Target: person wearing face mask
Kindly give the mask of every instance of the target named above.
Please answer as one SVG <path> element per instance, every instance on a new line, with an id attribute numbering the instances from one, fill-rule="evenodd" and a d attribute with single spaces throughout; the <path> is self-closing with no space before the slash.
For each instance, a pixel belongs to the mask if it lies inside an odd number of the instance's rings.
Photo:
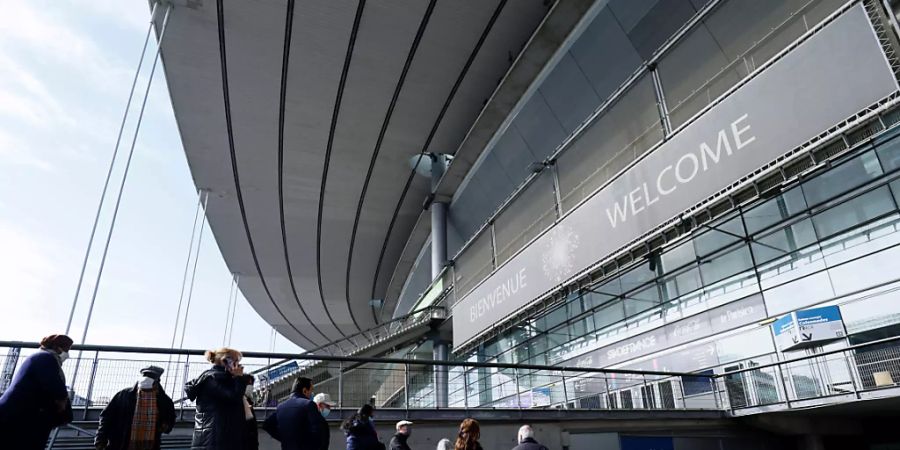
<path id="1" fill-rule="evenodd" d="M 154 366 L 150 366 L 141 370 L 141 377 L 137 383 L 116 393 L 101 413 L 94 444 L 97 450 L 159 450 L 161 442 L 161 434 L 171 432 L 175 423 L 175 408 L 172 400 L 165 392 L 159 381 L 164 369 Z"/>
<path id="2" fill-rule="evenodd" d="M 317 405 L 311 399 L 313 391 L 313 384 L 310 378 L 300 377 L 293 382 L 291 398 L 278 405 L 275 412 L 266 419 L 262 428 L 275 439 L 280 441 L 282 450 L 321 450 L 323 442 L 327 442 L 329 438 L 329 432 L 327 425 Z"/>
<path id="3" fill-rule="evenodd" d="M 325 429 L 327 433 L 322 433 L 321 439 L 320 450 L 328 450 L 330 442 L 330 435 L 328 425 L 325 420 L 330 414 L 331 410 L 334 405 L 328 393 L 320 393 L 315 395 L 313 401 L 317 406 L 322 417 L 322 421 L 320 425 L 324 431 Z"/>
<path id="4" fill-rule="evenodd" d="M 396 423 L 396 433 L 392 438 L 390 442 L 390 450 L 410 450 L 407 440 L 411 434 L 411 427 L 414 423 L 406 420 L 402 420 Z"/>
<path id="5" fill-rule="evenodd" d="M 241 450 L 259 450 L 258 433 L 258 424 L 256 418 L 255 411 L 253 407 L 254 401 L 254 386 L 255 378 L 250 374 L 242 376 L 247 384 L 243 401 L 244 405 L 245 421 L 244 443 Z"/>
<path id="6" fill-rule="evenodd" d="M 385 446 L 378 439 L 374 424 L 375 421 L 374 416 L 375 408 L 370 404 L 364 404 L 356 413 L 342 424 L 342 429 L 345 433 L 346 437 L 346 450 L 384 450 Z"/>
<path id="7" fill-rule="evenodd" d="M 72 421 L 72 412 L 62 367 L 74 342 L 66 335 L 52 335 L 42 339 L 39 351 L 27 357 L 15 375 L 10 385 L 0 398 L 0 435 L 3 448 L 22 450 L 42 450 L 46 445 L 49 435 L 53 428 Z"/>

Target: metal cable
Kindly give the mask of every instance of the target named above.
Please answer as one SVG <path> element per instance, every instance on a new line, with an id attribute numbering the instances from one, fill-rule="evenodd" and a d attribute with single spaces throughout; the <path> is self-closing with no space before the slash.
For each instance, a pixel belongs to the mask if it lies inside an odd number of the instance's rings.
<path id="1" fill-rule="evenodd" d="M 228 338 L 228 346 L 230 346 L 232 341 L 232 337 L 233 333 L 236 309 L 238 301 L 238 295 L 240 294 L 240 290 L 239 285 L 240 276 L 239 273 L 236 277 L 236 280 L 235 287 L 236 285 L 234 301 L 232 305 L 230 322 Z"/>
<path id="2" fill-rule="evenodd" d="M 156 68 L 160 58 L 161 47 L 172 7 L 168 5 L 166 11 L 158 40 L 158 45 L 137 120 L 134 134 L 120 183 L 111 221 L 100 263 L 92 294 L 87 316 L 80 343 L 84 344 L 89 328 L 103 271 L 120 206 L 125 184 L 130 167 L 143 116 Z M 74 388 L 81 360 L 81 352 L 79 352 L 73 374 L 70 393 L 74 394 Z"/>
<path id="3" fill-rule="evenodd" d="M 154 3 L 151 12 L 150 23 L 146 34 L 137 68 L 133 80 L 126 104 L 125 110 L 121 121 L 115 145 L 101 194 L 84 257 L 76 289 L 66 327 L 65 334 L 69 334 L 85 274 L 86 268 L 96 232 L 99 222 L 100 216 L 117 157 L 120 144 L 127 118 L 142 65 L 152 30 L 158 3 Z"/>
<path id="4" fill-rule="evenodd" d="M 192 270 L 191 280 L 188 292 L 184 318 L 182 325 L 181 340 L 180 338 L 179 348 L 183 348 L 183 346 L 190 309 L 192 301 L 192 295 L 195 283 L 196 275 L 200 253 L 202 248 L 202 239 L 204 235 L 206 220 L 206 209 L 208 202 L 209 192 L 205 191 L 206 194 L 203 203 L 203 218 L 200 227 L 200 231 L 197 242 L 197 250 Z"/>
<path id="5" fill-rule="evenodd" d="M 235 286 L 236 282 L 235 275 L 233 274 L 229 291 L 228 296 L 228 304 L 226 308 L 226 319 L 225 321 L 226 325 L 224 329 L 222 345 L 225 346 L 228 332 L 232 306 L 233 302 L 236 300 L 235 295 Z"/>

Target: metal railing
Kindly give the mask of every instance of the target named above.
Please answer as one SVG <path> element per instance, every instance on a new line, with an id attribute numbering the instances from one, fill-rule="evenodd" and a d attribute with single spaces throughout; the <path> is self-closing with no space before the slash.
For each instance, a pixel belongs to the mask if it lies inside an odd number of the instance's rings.
<path id="1" fill-rule="evenodd" d="M 718 406 L 712 396 L 688 398 L 685 394 L 698 377 L 688 374 L 647 371 L 611 370 L 590 368 L 385 358 L 371 358 L 324 355 L 245 352 L 242 363 L 248 371 L 264 369 L 267 361 L 293 361 L 315 365 L 315 392 L 328 392 L 340 408 L 354 408 L 369 402 L 383 409 L 524 409 L 528 408 L 597 409 L 718 410 Z M 76 420 L 88 418 L 88 410 L 105 406 L 116 391 L 133 386 L 139 376 L 140 368 L 150 364 L 165 366 L 167 357 L 182 359 L 163 375 L 162 383 L 173 398 L 180 398 L 183 384 L 209 368 L 209 364 L 202 360 L 202 350 L 173 350 L 158 348 L 76 345 L 72 350 L 82 350 L 85 356 L 84 366 L 92 369 L 72 387 Z M 37 350 L 38 343 L 0 341 L 0 359 L 13 348 L 22 349 L 21 359 Z M 261 406 L 274 406 L 273 396 L 262 385 L 255 403 Z M 609 393 L 634 398 L 632 403 L 608 400 Z M 182 411 L 195 405 L 184 398 L 176 407 Z M 68 376 L 76 361 L 66 361 L 64 371 Z M 446 379 L 446 388 L 436 388 L 435 379 Z M 712 378 L 703 380 L 712 392 Z"/>
<path id="2" fill-rule="evenodd" d="M 857 400 L 900 395 L 900 336 L 823 352 L 808 349 L 814 353 L 796 358 L 742 368 L 716 376 L 716 395 L 722 399 L 721 406 L 735 415 L 749 414 L 772 410 L 812 407 Z"/>
<path id="3" fill-rule="evenodd" d="M 264 361 L 292 361 L 314 365 L 316 372 L 310 374 L 317 392 L 329 393 L 339 409 L 353 409 L 368 402 L 381 409 L 407 410 L 436 409 L 470 410 L 487 409 L 637 410 L 688 411 L 714 410 L 739 415 L 900 395 L 900 340 L 900 336 L 765 364 L 730 364 L 712 374 L 643 371 L 536 365 L 384 358 L 372 358 L 301 354 L 247 352 L 242 363 L 248 370 L 265 368 Z M 142 367 L 149 364 L 164 365 L 168 356 L 183 358 L 177 367 L 163 375 L 162 382 L 173 398 L 180 398 L 184 381 L 194 378 L 210 366 L 201 359 L 202 350 L 175 350 L 152 348 L 85 345 L 73 347 L 87 354 L 85 365 L 92 370 L 73 387 L 76 420 L 87 419 L 89 410 L 105 406 L 116 391 L 133 386 Z M 38 349 L 38 343 L 0 341 L 0 359 L 10 354 L 19 360 Z M 256 405 L 266 407 L 276 406 L 276 399 L 264 384 L 257 392 Z M 177 407 L 182 413 L 195 405 L 184 398 Z M 66 362 L 63 369 L 68 375 L 75 362 Z"/>

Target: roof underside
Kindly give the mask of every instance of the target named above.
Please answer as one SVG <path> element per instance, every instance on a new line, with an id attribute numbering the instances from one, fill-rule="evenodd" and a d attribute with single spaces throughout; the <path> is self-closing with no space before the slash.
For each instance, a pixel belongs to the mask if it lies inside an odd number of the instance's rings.
<path id="1" fill-rule="evenodd" d="M 172 9 L 162 51 L 173 107 L 196 186 L 210 192 L 207 216 L 229 269 L 239 275 L 239 287 L 256 310 L 282 334 L 304 348 L 313 348 L 391 318 L 394 298 L 375 310 L 369 300 L 382 298 L 428 192 L 428 180 L 414 175 L 408 160 L 423 151 L 454 153 L 495 88 L 549 9 L 545 0 L 483 0 L 466 2 L 409 0 L 375 1 L 189 1 Z"/>

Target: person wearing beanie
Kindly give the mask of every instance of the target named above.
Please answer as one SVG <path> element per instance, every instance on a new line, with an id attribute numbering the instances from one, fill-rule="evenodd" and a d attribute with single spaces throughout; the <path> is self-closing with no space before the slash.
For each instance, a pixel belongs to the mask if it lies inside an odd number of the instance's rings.
<path id="1" fill-rule="evenodd" d="M 15 375 L 9 387 L 0 397 L 0 435 L 3 439 L 2 448 L 21 450 L 43 450 L 53 428 L 72 422 L 72 411 L 62 366 L 74 341 L 66 335 L 51 335 L 42 339 L 40 350 L 26 358 Z"/>
<path id="2" fill-rule="evenodd" d="M 160 380 L 164 370 L 155 366 L 149 366 L 141 370 L 141 378 L 132 386 L 118 392 L 100 414 L 99 424 L 94 444 L 97 450 L 159 450 L 161 443 L 161 434 L 171 432 L 176 420 L 174 404 L 161 385 Z"/>

